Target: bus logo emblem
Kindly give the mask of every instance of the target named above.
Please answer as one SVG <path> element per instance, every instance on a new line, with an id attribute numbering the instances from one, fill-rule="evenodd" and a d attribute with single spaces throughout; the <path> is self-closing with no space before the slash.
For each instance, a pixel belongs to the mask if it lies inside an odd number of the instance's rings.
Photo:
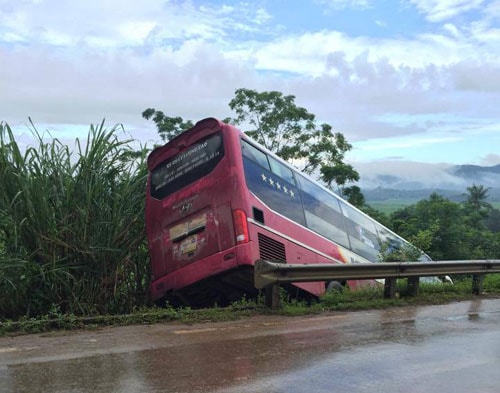
<path id="1" fill-rule="evenodd" d="M 189 203 L 184 203 L 180 209 L 179 210 L 180 214 L 186 214 L 192 207 L 192 203 L 188 202 Z"/>

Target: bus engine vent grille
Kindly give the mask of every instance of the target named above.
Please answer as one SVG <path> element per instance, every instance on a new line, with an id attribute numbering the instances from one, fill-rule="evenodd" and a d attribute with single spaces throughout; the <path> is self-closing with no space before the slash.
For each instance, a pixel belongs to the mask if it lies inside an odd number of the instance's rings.
<path id="1" fill-rule="evenodd" d="M 285 246 L 281 243 L 258 232 L 258 240 L 260 256 L 261 259 L 273 261 L 281 261 L 286 262 Z"/>

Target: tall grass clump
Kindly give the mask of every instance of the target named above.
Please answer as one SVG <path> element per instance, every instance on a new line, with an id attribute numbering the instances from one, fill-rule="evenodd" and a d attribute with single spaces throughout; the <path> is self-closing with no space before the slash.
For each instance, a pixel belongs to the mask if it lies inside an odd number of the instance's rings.
<path id="1" fill-rule="evenodd" d="M 73 149 L 56 139 L 46 142 L 33 126 L 35 145 L 22 150 L 8 125 L 3 122 L 0 126 L 0 317 L 11 318 L 41 315 L 53 310 L 81 315 L 95 313 L 126 312 L 145 303 L 149 275 L 144 223 L 144 206 L 146 175 L 145 154 L 137 154 L 128 141 L 120 141 L 117 137 L 118 126 L 106 130 L 103 122 L 97 126 L 91 125 L 86 143 L 77 140 Z"/>

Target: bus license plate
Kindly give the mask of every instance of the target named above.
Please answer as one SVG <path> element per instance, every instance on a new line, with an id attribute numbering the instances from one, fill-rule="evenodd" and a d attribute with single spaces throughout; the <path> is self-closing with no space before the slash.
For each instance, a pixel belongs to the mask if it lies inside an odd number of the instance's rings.
<path id="1" fill-rule="evenodd" d="M 197 247 L 197 236 L 195 235 L 196 236 L 191 236 L 181 241 L 180 248 L 181 253 L 183 254 L 187 254 L 196 251 Z"/>

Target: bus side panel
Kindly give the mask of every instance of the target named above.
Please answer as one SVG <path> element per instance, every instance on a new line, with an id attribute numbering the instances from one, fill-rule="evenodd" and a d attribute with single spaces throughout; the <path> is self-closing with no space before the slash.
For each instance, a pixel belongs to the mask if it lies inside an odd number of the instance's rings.
<path id="1" fill-rule="evenodd" d="M 246 261 L 246 263 L 254 263 L 256 259 L 262 259 L 276 261 L 280 261 L 291 264 L 318 263 L 318 255 L 313 250 L 305 248 L 301 245 L 259 225 L 250 225 L 250 235 L 253 240 L 252 244 L 253 246 L 250 253 L 253 257 L 252 261 Z M 316 296 L 321 296 L 324 292 L 324 283 L 320 282 L 311 282 L 309 283 L 294 283 L 293 285 L 306 291 Z M 301 232 L 299 227 L 297 232 Z"/>

